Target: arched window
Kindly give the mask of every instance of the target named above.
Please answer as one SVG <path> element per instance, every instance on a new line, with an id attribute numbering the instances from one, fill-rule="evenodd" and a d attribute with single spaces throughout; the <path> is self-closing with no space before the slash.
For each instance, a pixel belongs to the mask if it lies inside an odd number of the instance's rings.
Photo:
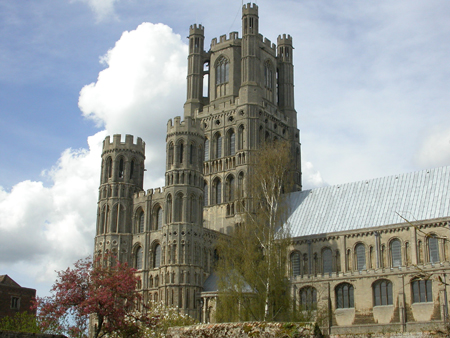
<path id="1" fill-rule="evenodd" d="M 274 72 L 272 67 L 270 63 L 266 61 L 264 69 L 265 81 L 265 87 L 270 90 L 272 90 L 274 86 L 273 87 L 274 81 Z"/>
<path id="2" fill-rule="evenodd" d="M 208 204 L 208 185 L 206 181 L 204 181 L 204 206 L 207 206 Z"/>
<path id="3" fill-rule="evenodd" d="M 153 263 L 153 268 L 157 268 L 160 267 L 161 261 L 161 247 L 158 243 L 154 248 Z M 156 276 L 155 281 L 157 287 L 158 285 L 158 280 Z"/>
<path id="4" fill-rule="evenodd" d="M 222 156 L 222 137 L 220 133 L 216 133 L 216 134 L 214 138 L 214 144 L 215 158 L 221 158 Z"/>
<path id="5" fill-rule="evenodd" d="M 168 224 L 172 222 L 172 198 L 170 194 L 167 196 L 166 209 L 166 224 Z"/>
<path id="6" fill-rule="evenodd" d="M 394 267 L 399 267 L 402 265 L 401 248 L 401 244 L 400 240 L 396 239 L 395 239 L 390 242 L 391 257 L 391 266 Z"/>
<path id="7" fill-rule="evenodd" d="M 393 304 L 393 300 L 392 283 L 388 280 L 383 279 L 377 281 L 372 285 L 373 291 L 373 302 L 374 306 L 387 305 L 391 305 Z"/>
<path id="8" fill-rule="evenodd" d="M 106 167 L 107 177 L 110 178 L 112 177 L 112 158 L 110 157 L 109 156 L 106 162 L 107 168 Z"/>
<path id="9" fill-rule="evenodd" d="M 174 155 L 174 146 L 172 142 L 169 144 L 168 153 L 168 163 L 169 165 L 173 165 Z"/>
<path id="10" fill-rule="evenodd" d="M 324 274 L 328 274 L 332 273 L 332 253 L 331 249 L 327 248 L 325 248 L 322 252 L 322 260 L 323 272 Z"/>
<path id="11" fill-rule="evenodd" d="M 428 247 L 429 261 L 432 263 L 436 263 L 440 261 L 439 248 L 438 243 L 438 239 L 435 235 L 431 235 L 428 239 Z"/>
<path id="12" fill-rule="evenodd" d="M 222 189 L 222 184 L 219 178 L 215 178 L 217 179 L 214 182 L 214 204 L 219 204 L 223 201 L 221 199 Z"/>
<path id="13" fill-rule="evenodd" d="M 291 273 L 293 277 L 300 275 L 300 258 L 301 256 L 299 252 L 293 252 L 291 255 L 290 259 L 291 265 Z"/>
<path id="14" fill-rule="evenodd" d="M 355 248 L 356 262 L 356 267 L 358 271 L 361 271 L 366 269 L 366 263 L 365 248 L 364 244 L 360 243 L 358 244 L 357 244 Z"/>
<path id="15" fill-rule="evenodd" d="M 204 144 L 205 148 L 204 155 L 204 159 L 205 161 L 209 161 L 210 157 L 210 144 L 209 139 L 206 139 Z"/>
<path id="16" fill-rule="evenodd" d="M 157 230 L 158 230 L 162 229 L 163 219 L 163 211 L 161 207 L 159 207 L 157 213 L 157 220 L 156 225 L 157 223 Z"/>
<path id="17" fill-rule="evenodd" d="M 184 159 L 184 144 L 181 140 L 178 146 L 178 160 L 180 164 L 182 164 Z"/>
<path id="18" fill-rule="evenodd" d="M 195 160 L 196 154 L 195 145 L 191 143 L 189 149 L 189 164 L 191 164 L 195 163 L 196 158 Z"/>
<path id="19" fill-rule="evenodd" d="M 307 310 L 309 311 L 317 309 L 317 291 L 314 287 L 308 286 L 309 287 L 304 287 L 300 289 L 299 294 L 300 292 L 300 296 L 299 298 L 300 302 L 301 310 Z"/>
<path id="20" fill-rule="evenodd" d="M 226 194 L 227 202 L 233 201 L 235 198 L 235 180 L 233 175 L 229 175 L 227 178 L 227 187 Z"/>
<path id="21" fill-rule="evenodd" d="M 216 85 L 219 85 L 225 83 L 229 81 L 229 65 L 228 60 L 224 57 L 220 57 L 216 63 Z"/>
<path id="22" fill-rule="evenodd" d="M 139 233 L 143 233 L 144 231 L 145 219 L 145 215 L 143 211 L 141 209 L 138 213 L 138 231 Z"/>
<path id="23" fill-rule="evenodd" d="M 426 302 L 431 302 L 433 301 L 432 290 L 432 280 L 430 279 L 426 280 L 422 279 L 414 279 L 411 283 L 412 290 L 413 296 L 413 303 Z"/>
<path id="24" fill-rule="evenodd" d="M 227 150 L 227 156 L 231 156 L 235 155 L 235 134 L 233 130 L 231 128 L 227 133 L 227 147 L 226 152 Z"/>
<path id="25" fill-rule="evenodd" d="M 244 173 L 242 172 L 240 172 L 238 178 L 238 187 L 237 191 L 238 195 L 237 197 L 240 199 L 242 199 L 244 196 Z"/>
<path id="26" fill-rule="evenodd" d="M 244 146 L 244 125 L 240 125 L 238 129 L 238 142 L 237 149 L 239 150 L 243 150 Z"/>
<path id="27" fill-rule="evenodd" d="M 354 290 L 353 285 L 352 285 L 348 283 L 342 283 L 338 285 L 337 285 L 335 289 L 336 303 L 336 308 L 353 308 L 354 306 Z"/>
<path id="28" fill-rule="evenodd" d="M 130 167 L 130 173 L 129 178 L 131 179 L 135 178 L 132 176 L 134 176 L 135 166 L 135 161 L 134 158 L 131 162 Z"/>
<path id="29" fill-rule="evenodd" d="M 141 247 L 140 246 L 136 249 L 135 254 L 135 268 L 138 270 L 142 269 L 143 259 L 143 251 Z"/>
<path id="30" fill-rule="evenodd" d="M 182 222 L 183 220 L 183 194 L 179 193 L 180 194 L 177 194 L 175 201 L 175 214 L 174 221 L 177 222 Z"/>
<path id="31" fill-rule="evenodd" d="M 125 177 L 124 176 L 124 159 L 122 158 L 120 158 L 119 165 L 118 177 L 121 178 Z"/>

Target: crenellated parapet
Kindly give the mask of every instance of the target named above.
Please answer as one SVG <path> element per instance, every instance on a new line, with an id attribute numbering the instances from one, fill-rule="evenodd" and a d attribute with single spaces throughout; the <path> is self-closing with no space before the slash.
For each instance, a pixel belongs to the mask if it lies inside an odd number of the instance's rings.
<path id="1" fill-rule="evenodd" d="M 248 4 L 244 4 L 242 8 L 242 15 L 258 15 L 258 6 L 254 3 L 246 3 Z"/>
<path id="2" fill-rule="evenodd" d="M 217 38 L 213 38 L 211 41 L 211 49 L 217 50 L 218 49 L 229 46 L 231 44 L 241 43 L 240 42 L 239 33 L 237 32 L 231 32 L 230 31 L 228 39 L 226 35 L 221 35 L 218 40 Z"/>
<path id="3" fill-rule="evenodd" d="M 204 35 L 204 26 L 200 25 L 202 24 L 196 25 L 198 24 L 194 24 L 190 26 L 189 31 L 189 35 Z"/>
<path id="4" fill-rule="evenodd" d="M 139 136 L 136 140 L 136 143 L 134 143 L 134 137 L 131 135 L 125 135 L 125 142 L 121 141 L 121 134 L 114 134 L 112 142 L 110 136 L 107 136 L 103 142 L 103 150 L 102 155 L 107 152 L 115 150 L 125 150 L 135 152 L 140 154 L 145 155 L 145 144 Z"/>
<path id="5" fill-rule="evenodd" d="M 167 126 L 167 135 L 166 139 L 168 139 L 172 136 L 177 134 L 192 135 L 203 137 L 202 129 L 201 124 L 201 120 L 193 118 L 187 115 L 183 121 L 182 121 L 180 116 L 178 116 L 173 119 L 169 119 Z"/>

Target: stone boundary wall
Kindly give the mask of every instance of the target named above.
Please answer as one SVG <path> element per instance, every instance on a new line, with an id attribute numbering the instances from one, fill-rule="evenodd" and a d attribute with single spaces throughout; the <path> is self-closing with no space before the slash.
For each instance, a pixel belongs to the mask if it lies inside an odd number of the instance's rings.
<path id="1" fill-rule="evenodd" d="M 27 333 L 10 331 L 6 331 L 0 330 L 0 338 L 66 338 L 66 336 L 62 335 L 41 334 Z"/>
<path id="2" fill-rule="evenodd" d="M 253 322 L 246 322 L 242 323 L 232 323 L 210 324 L 195 325 L 191 326 L 169 328 L 166 337 L 169 338 L 268 338 L 291 337 L 301 338 L 305 337 L 312 338 L 313 327 L 311 324 L 289 323 L 275 323 Z"/>
<path id="3" fill-rule="evenodd" d="M 368 334 L 353 334 L 355 335 L 349 334 L 347 335 L 343 334 L 339 334 L 327 336 L 329 338 L 429 338 L 448 337 L 448 335 L 435 332 L 407 332 L 405 333 L 390 333 Z"/>

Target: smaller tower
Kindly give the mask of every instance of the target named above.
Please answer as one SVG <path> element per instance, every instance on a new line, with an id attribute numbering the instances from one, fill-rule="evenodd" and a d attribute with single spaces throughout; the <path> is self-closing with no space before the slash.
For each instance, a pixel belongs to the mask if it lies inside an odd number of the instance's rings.
<path id="1" fill-rule="evenodd" d="M 133 143 L 133 136 L 129 135 L 125 135 L 125 142 L 121 142 L 121 135 L 114 135 L 112 143 L 108 135 L 103 142 L 101 180 L 99 189 L 99 193 L 96 234 L 95 242 L 95 255 L 100 255 L 107 252 L 113 253 L 120 261 L 126 261 L 129 263 L 130 256 L 125 253 L 130 253 L 131 245 L 131 225 L 133 202 L 133 194 L 143 189 L 143 180 L 145 153 L 145 143 L 138 137 L 136 143 Z"/>
<path id="2" fill-rule="evenodd" d="M 187 86 L 187 99 L 184 108 L 184 115 L 194 117 L 196 111 L 202 110 L 203 102 L 203 77 L 208 74 L 204 70 L 205 55 L 204 48 L 204 26 L 195 24 L 190 26 L 189 33 L 189 46 L 188 63 Z"/>
<path id="3" fill-rule="evenodd" d="M 165 220 L 162 230 L 164 234 L 162 245 L 165 255 L 160 268 L 163 275 L 168 275 L 169 279 L 164 281 L 166 304 L 177 306 L 192 317 L 198 317 L 197 301 L 205 278 L 205 244 L 203 238 L 203 187 L 204 183 L 203 172 L 204 137 L 200 120 L 186 116 L 183 122 L 179 116 L 168 122 L 166 141 L 167 145 L 166 184 L 164 191 L 165 197 Z"/>
<path id="4" fill-rule="evenodd" d="M 291 126 L 295 128 L 297 127 L 297 123 L 296 112 L 294 106 L 294 82 L 293 59 L 293 51 L 292 36 L 284 34 L 277 37 L 277 41 L 278 49 L 277 47 L 278 72 L 279 70 L 278 79 L 278 104 L 279 108 L 289 120 Z"/>

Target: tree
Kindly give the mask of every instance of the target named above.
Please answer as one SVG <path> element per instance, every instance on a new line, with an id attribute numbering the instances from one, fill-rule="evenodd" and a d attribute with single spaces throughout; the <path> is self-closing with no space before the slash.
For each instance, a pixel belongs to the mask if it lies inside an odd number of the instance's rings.
<path id="1" fill-rule="evenodd" d="M 65 334 L 74 337 L 86 337 L 88 333 L 88 320 L 94 318 L 96 323 L 93 327 L 93 336 L 97 338 L 107 334 L 122 332 L 131 333 L 137 331 L 136 324 L 128 324 L 123 320 L 127 314 L 132 312 L 140 299 L 140 295 L 134 290 L 139 279 L 135 274 L 135 270 L 124 263 L 116 262 L 112 256 L 105 256 L 96 260 L 94 265 L 89 257 L 76 262 L 73 268 L 58 272 L 58 278 L 51 290 L 52 296 L 37 299 L 35 304 L 39 321 L 42 329 L 46 331 Z"/>
<path id="2" fill-rule="evenodd" d="M 284 193 L 290 191 L 294 185 L 291 169 L 290 143 L 280 141 L 265 145 L 254 154 L 246 190 L 250 198 L 240 202 L 244 210 L 242 223 L 235 228 L 231 236 L 226 236 L 218 243 L 219 259 L 218 265 L 219 285 L 219 295 L 217 316 L 219 321 L 251 320 L 288 320 L 291 307 L 289 285 L 287 278 L 287 250 L 290 243 L 290 234 L 289 227 L 286 222 L 289 210 L 287 201 L 288 195 Z"/>
<path id="3" fill-rule="evenodd" d="M 24 312 L 19 312 L 11 316 L 7 316 L 0 319 L 0 330 L 9 331 L 21 332 L 38 334 L 43 333 L 39 326 L 35 315 L 30 313 Z"/>

